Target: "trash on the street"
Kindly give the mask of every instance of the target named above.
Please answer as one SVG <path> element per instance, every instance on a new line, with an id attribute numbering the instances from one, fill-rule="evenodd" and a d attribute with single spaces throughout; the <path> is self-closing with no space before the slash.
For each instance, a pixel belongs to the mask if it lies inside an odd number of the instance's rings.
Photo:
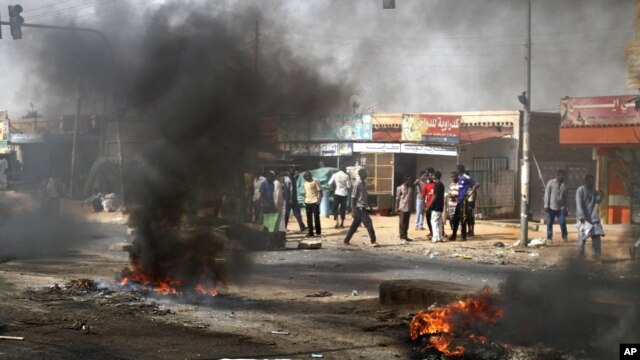
<path id="1" fill-rule="evenodd" d="M 23 341 L 24 339 L 24 337 L 12 336 L 0 336 L 0 340 L 10 340 Z"/>
<path id="2" fill-rule="evenodd" d="M 495 247 L 505 247 L 505 244 L 502 242 L 497 242 L 492 245 Z"/>
<path id="3" fill-rule="evenodd" d="M 540 255 L 537 253 L 530 253 L 529 256 L 534 257 L 536 257 Z"/>
<path id="4" fill-rule="evenodd" d="M 80 278 L 82 279 L 74 279 L 70 281 L 64 285 L 64 288 L 68 290 L 85 291 L 92 291 L 94 288 L 94 284 L 93 280 L 85 278 Z"/>
<path id="5" fill-rule="evenodd" d="M 546 240 L 538 238 L 536 239 L 532 239 L 527 246 L 531 248 L 534 248 L 542 246 L 546 246 L 547 244 Z"/>
<path id="6" fill-rule="evenodd" d="M 286 331 L 280 330 L 275 330 L 271 331 L 271 334 L 280 335 L 289 335 L 290 333 Z"/>
<path id="7" fill-rule="evenodd" d="M 306 297 L 329 297 L 333 295 L 331 292 L 325 291 L 321 291 L 315 293 L 306 295 Z"/>
<path id="8" fill-rule="evenodd" d="M 357 290 L 353 289 L 355 290 L 352 290 L 351 295 L 352 296 L 357 296 L 358 294 Z"/>
<path id="9" fill-rule="evenodd" d="M 323 358 L 323 354 L 321 353 L 312 353 L 311 356 L 313 358 Z"/>

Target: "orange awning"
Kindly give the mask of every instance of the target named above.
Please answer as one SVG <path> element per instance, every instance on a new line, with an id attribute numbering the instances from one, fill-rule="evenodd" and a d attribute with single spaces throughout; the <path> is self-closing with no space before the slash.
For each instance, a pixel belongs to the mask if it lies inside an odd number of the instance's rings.
<path id="1" fill-rule="evenodd" d="M 560 127 L 560 144 L 565 145 L 617 145 L 640 144 L 640 125 L 632 126 L 588 127 Z"/>

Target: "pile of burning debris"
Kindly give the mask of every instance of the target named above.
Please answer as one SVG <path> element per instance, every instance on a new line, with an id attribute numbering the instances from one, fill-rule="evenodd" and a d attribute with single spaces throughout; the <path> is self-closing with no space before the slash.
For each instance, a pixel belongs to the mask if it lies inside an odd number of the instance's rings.
<path id="1" fill-rule="evenodd" d="M 505 314 L 496 302 L 489 288 L 485 288 L 478 296 L 471 297 L 443 306 L 436 304 L 432 305 L 426 310 L 419 311 L 413 318 L 410 324 L 410 334 L 413 341 L 420 341 L 420 350 L 422 357 L 427 359 L 456 358 L 491 359 L 504 358 L 508 352 L 505 346 L 489 340 L 491 327 Z"/>
<path id="2" fill-rule="evenodd" d="M 478 360 L 501 359 L 515 359 L 528 360 L 553 358 L 558 359 L 578 359 L 574 355 L 540 344 L 536 344 L 525 347 L 508 344 L 492 339 L 493 331 L 497 329 L 505 314 L 497 298 L 489 288 L 484 288 L 478 295 L 469 297 L 446 305 L 433 304 L 426 310 L 421 310 L 413 316 L 409 326 L 411 339 L 415 345 L 412 358 L 426 360 L 452 360 L 471 359 Z"/>
<path id="3" fill-rule="evenodd" d="M 129 250 L 131 265 L 123 270 L 118 284 L 125 289 L 144 292 L 152 292 L 164 295 L 181 296 L 179 295 L 213 297 L 218 295 L 217 287 L 226 283 L 228 277 L 230 258 L 235 260 L 245 252 L 231 247 L 229 239 L 224 232 L 216 228 L 204 226 L 177 229 L 170 234 L 162 234 L 162 236 L 138 236 Z M 244 263 L 241 261 L 236 261 L 232 263 Z"/>

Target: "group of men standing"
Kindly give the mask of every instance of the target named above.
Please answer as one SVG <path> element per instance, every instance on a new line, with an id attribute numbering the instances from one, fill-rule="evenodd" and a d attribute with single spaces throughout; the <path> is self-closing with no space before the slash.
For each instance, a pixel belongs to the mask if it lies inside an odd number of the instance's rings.
<path id="1" fill-rule="evenodd" d="M 426 221 L 429 231 L 428 237 L 433 243 L 445 241 L 444 225 L 445 219 L 449 219 L 452 234 L 449 238 L 450 241 L 457 241 L 458 230 L 461 230 L 461 240 L 466 240 L 468 236 L 474 236 L 474 216 L 473 212 L 478 187 L 478 183 L 468 175 L 463 165 L 458 165 L 451 178 L 452 182 L 447 193 L 442 182 L 442 173 L 430 167 L 420 173 L 419 178 L 414 181 L 411 177 L 405 177 L 403 184 L 396 189 L 396 209 L 399 215 L 399 233 L 402 244 L 408 244 L 411 240 L 408 236 L 408 231 L 410 220 L 410 215 L 415 206 L 416 217 L 415 224 L 416 230 L 425 230 L 423 226 Z"/>
<path id="2" fill-rule="evenodd" d="M 272 171 L 266 171 L 264 175 L 257 176 L 253 179 L 251 200 L 252 204 L 252 220 L 257 223 L 266 225 L 270 230 L 277 232 L 285 232 L 292 211 L 298 223 L 301 232 L 308 230 L 307 237 L 319 236 L 322 232 L 320 217 L 320 205 L 322 201 L 323 192 L 319 182 L 308 170 L 302 174 L 304 181 L 303 193 L 307 222 L 306 226 L 302 219 L 297 191 L 297 173 L 284 172 L 277 175 Z M 367 211 L 370 207 L 368 203 L 368 195 L 366 185 L 367 171 L 363 169 L 358 170 L 358 178 L 352 186 L 351 176 L 342 169 L 333 174 L 328 183 L 334 198 L 333 209 L 335 228 L 343 228 L 346 216 L 347 200 L 351 191 L 351 207 L 353 220 L 344 240 L 344 246 L 350 246 L 350 240 L 360 225 L 364 225 L 368 232 L 372 246 L 377 248 L 376 236 L 371 219 Z M 271 226 L 275 218 L 276 225 Z"/>
<path id="3" fill-rule="evenodd" d="M 601 237 L 605 235 L 599 214 L 599 205 L 603 196 L 601 191 L 595 189 L 593 175 L 588 174 L 584 178 L 584 184 L 577 189 L 576 194 L 576 215 L 578 234 L 578 249 L 580 257 L 584 257 L 585 247 L 587 239 L 592 238 L 592 257 L 597 258 L 601 257 Z M 547 235 L 546 240 L 549 245 L 553 242 L 553 227 L 556 217 L 561 228 L 561 234 L 563 242 L 568 242 L 568 233 L 566 223 L 566 219 L 568 215 L 568 189 L 565 181 L 566 173 L 564 170 L 558 170 L 555 178 L 546 183 L 544 199 L 544 209 L 546 213 L 547 231 Z"/>

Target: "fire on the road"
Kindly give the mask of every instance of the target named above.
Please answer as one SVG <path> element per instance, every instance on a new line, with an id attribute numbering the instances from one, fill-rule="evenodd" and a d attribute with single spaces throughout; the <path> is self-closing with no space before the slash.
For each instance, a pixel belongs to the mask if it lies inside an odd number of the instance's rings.
<path id="1" fill-rule="evenodd" d="M 494 325 L 504 314 L 503 310 L 496 305 L 489 288 L 485 288 L 479 296 L 455 302 L 443 307 L 420 311 L 415 315 L 410 324 L 410 336 L 414 340 L 427 335 L 430 345 L 425 348 L 433 347 L 447 356 L 462 356 L 465 352 L 465 345 L 474 344 L 482 344 L 487 341 L 486 330 L 491 327 L 486 325 Z"/>
<path id="2" fill-rule="evenodd" d="M 143 289 L 157 292 L 163 295 L 181 295 L 185 289 L 185 282 L 179 279 L 175 279 L 167 276 L 158 280 L 153 274 L 144 271 L 139 261 L 137 260 L 133 262 L 132 269 L 127 269 L 119 282 L 120 286 L 124 286 L 128 284 L 134 284 L 142 287 Z M 209 287 L 203 284 L 203 282 L 199 282 L 193 287 L 192 291 L 199 294 L 213 296 L 211 297 L 217 296 L 217 290 L 213 287 Z"/>

